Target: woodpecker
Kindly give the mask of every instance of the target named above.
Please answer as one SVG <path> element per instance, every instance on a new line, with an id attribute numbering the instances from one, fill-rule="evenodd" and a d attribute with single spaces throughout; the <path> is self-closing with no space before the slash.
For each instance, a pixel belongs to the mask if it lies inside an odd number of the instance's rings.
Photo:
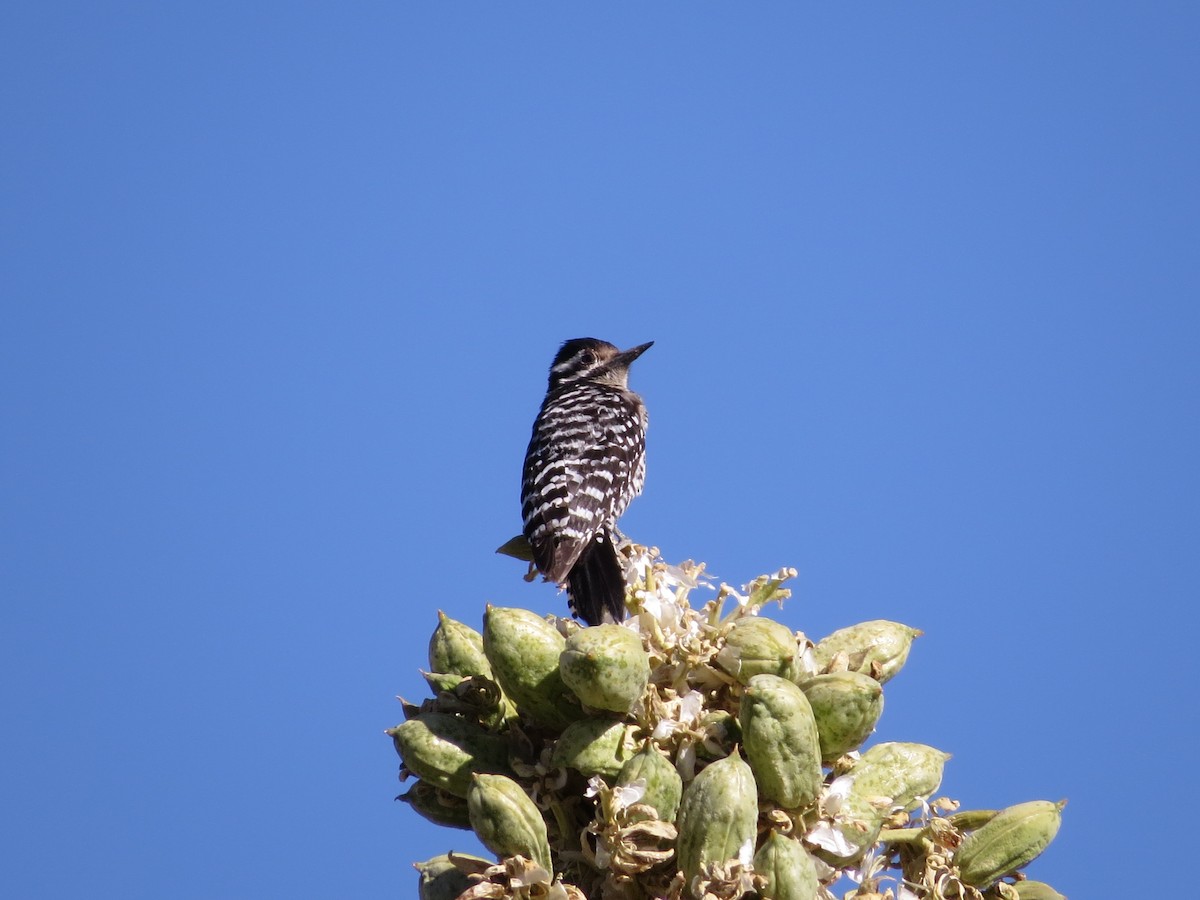
<path id="1" fill-rule="evenodd" d="M 533 550 L 535 565 L 547 580 L 567 587 L 571 611 L 591 625 L 624 619 L 626 588 L 622 564 L 615 549 L 616 521 L 642 489 L 645 475 L 645 438 L 647 415 L 642 399 L 628 388 L 628 368 L 653 342 L 622 351 L 611 344 L 591 337 L 565 341 L 550 367 L 548 390 L 534 424 L 523 468 L 522 489 L 523 531 Z"/>

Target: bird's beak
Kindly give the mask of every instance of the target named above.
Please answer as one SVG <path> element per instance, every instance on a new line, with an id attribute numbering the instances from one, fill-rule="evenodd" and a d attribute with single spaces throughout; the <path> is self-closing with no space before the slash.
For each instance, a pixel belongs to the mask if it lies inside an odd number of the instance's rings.
<path id="1" fill-rule="evenodd" d="M 630 348 L 619 353 L 611 359 L 610 366 L 627 368 L 628 366 L 653 345 L 653 341 Z"/>

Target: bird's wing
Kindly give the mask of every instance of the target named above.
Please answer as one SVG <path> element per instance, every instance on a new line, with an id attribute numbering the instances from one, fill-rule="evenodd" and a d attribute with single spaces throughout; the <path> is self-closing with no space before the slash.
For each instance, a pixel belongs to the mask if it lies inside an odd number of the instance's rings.
<path id="1" fill-rule="evenodd" d="M 525 533 L 530 542 L 538 569 L 550 580 L 563 583 L 585 545 L 627 505 L 629 489 L 635 477 L 645 440 L 639 425 L 631 422 L 620 395 L 606 392 L 587 403 L 590 415 L 584 416 L 568 402 L 546 407 L 537 419 L 526 460 L 523 483 L 523 513 Z"/>

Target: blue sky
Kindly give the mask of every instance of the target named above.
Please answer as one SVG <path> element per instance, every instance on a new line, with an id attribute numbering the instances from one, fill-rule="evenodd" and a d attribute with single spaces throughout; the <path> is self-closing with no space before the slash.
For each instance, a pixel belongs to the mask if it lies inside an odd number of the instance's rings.
<path id="1" fill-rule="evenodd" d="M 1198 790 L 1188 758 L 1199 724 L 1192 689 L 1200 527 L 1197 339 L 1200 335 L 1200 80 L 1195 52 L 1200 16 L 1192 4 L 545 4 L 45 4 L 7 9 L 3 31 L 0 390 L 6 424 L 0 444 L 0 689 L 4 719 L 0 894 L 15 897 L 412 897 L 411 861 L 470 844 L 395 805 L 397 760 L 383 730 L 401 718 L 394 695 L 424 696 L 418 672 L 438 609 L 477 625 L 485 602 L 560 612 L 566 601 L 491 551 L 519 529 L 519 468 L 554 349 L 565 339 L 591 334 L 625 346 L 655 340 L 632 374 L 651 411 L 647 489 L 622 520 L 625 532 L 736 584 L 786 564 L 800 571 L 782 620 L 816 638 L 851 622 L 886 616 L 925 629 L 906 670 L 890 684 L 878 738 L 927 742 L 953 753 L 943 791 L 974 807 L 1069 797 L 1063 833 L 1032 871 L 1072 897 L 1124 896 L 1146 875 L 1114 854 L 1169 866 Z"/>

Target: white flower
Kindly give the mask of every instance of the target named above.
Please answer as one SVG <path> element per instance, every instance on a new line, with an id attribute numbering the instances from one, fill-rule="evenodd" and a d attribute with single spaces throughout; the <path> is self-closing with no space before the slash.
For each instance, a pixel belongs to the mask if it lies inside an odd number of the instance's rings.
<path id="1" fill-rule="evenodd" d="M 818 671 L 819 666 L 815 656 L 814 648 L 808 645 L 799 658 L 800 667 L 804 674 L 809 675 L 816 675 Z"/>
<path id="2" fill-rule="evenodd" d="M 597 844 L 595 851 L 596 867 L 602 871 L 609 867 L 612 857 L 604 841 L 600 840 Z"/>
<path id="3" fill-rule="evenodd" d="M 689 691 L 680 697 L 679 721 L 682 725 L 690 726 L 698 720 L 704 709 L 704 694 L 699 691 Z"/>
<path id="4" fill-rule="evenodd" d="M 733 597 L 740 608 L 744 609 L 747 605 L 749 601 L 748 597 L 738 592 L 728 585 L 722 584 L 720 589 L 723 594 Z"/>
<path id="5" fill-rule="evenodd" d="M 613 798 L 614 806 L 617 811 L 625 809 L 641 801 L 646 792 L 646 779 L 638 778 L 627 784 L 613 788 Z"/>
<path id="6" fill-rule="evenodd" d="M 931 815 L 931 809 L 929 799 L 929 795 L 925 795 L 918 797 L 918 799 L 920 806 L 920 820 L 928 821 Z M 914 810 L 914 816 L 917 814 Z"/>
<path id="7" fill-rule="evenodd" d="M 830 822 L 822 820 L 805 835 L 805 840 L 810 843 L 822 848 L 839 857 L 850 857 L 858 850 L 849 843 L 841 831 Z"/>
<path id="8" fill-rule="evenodd" d="M 546 869 L 536 864 L 532 864 L 522 871 L 513 873 L 510 878 L 510 884 L 518 890 L 538 884 L 549 885 L 553 877 Z"/>
<path id="9" fill-rule="evenodd" d="M 754 854 L 755 838 L 751 837 L 740 847 L 737 856 L 738 860 L 742 865 L 749 866 L 752 862 Z"/>
<path id="10" fill-rule="evenodd" d="M 845 800 L 849 795 L 854 779 L 852 775 L 847 774 L 835 778 L 825 789 L 820 799 L 820 806 L 823 813 L 834 816 L 839 813 Z"/>
<path id="11" fill-rule="evenodd" d="M 680 745 L 676 759 L 676 767 L 685 782 L 691 780 L 694 776 L 696 761 L 696 751 L 695 746 L 691 741 L 686 741 Z"/>
<path id="12" fill-rule="evenodd" d="M 711 588 L 712 586 L 701 581 L 681 566 L 666 564 L 658 577 L 664 582 L 674 587 L 683 587 L 690 590 L 703 585 Z"/>
<path id="13" fill-rule="evenodd" d="M 865 856 L 857 868 L 847 868 L 843 873 L 853 882 L 861 884 L 864 880 L 874 878 L 882 871 L 886 869 L 887 859 L 878 853 L 878 847 L 872 847 Z"/>
<path id="14" fill-rule="evenodd" d="M 661 621 L 663 617 L 663 610 L 659 595 L 648 591 L 639 591 L 638 594 L 640 601 L 641 609 L 653 618 Z"/>

